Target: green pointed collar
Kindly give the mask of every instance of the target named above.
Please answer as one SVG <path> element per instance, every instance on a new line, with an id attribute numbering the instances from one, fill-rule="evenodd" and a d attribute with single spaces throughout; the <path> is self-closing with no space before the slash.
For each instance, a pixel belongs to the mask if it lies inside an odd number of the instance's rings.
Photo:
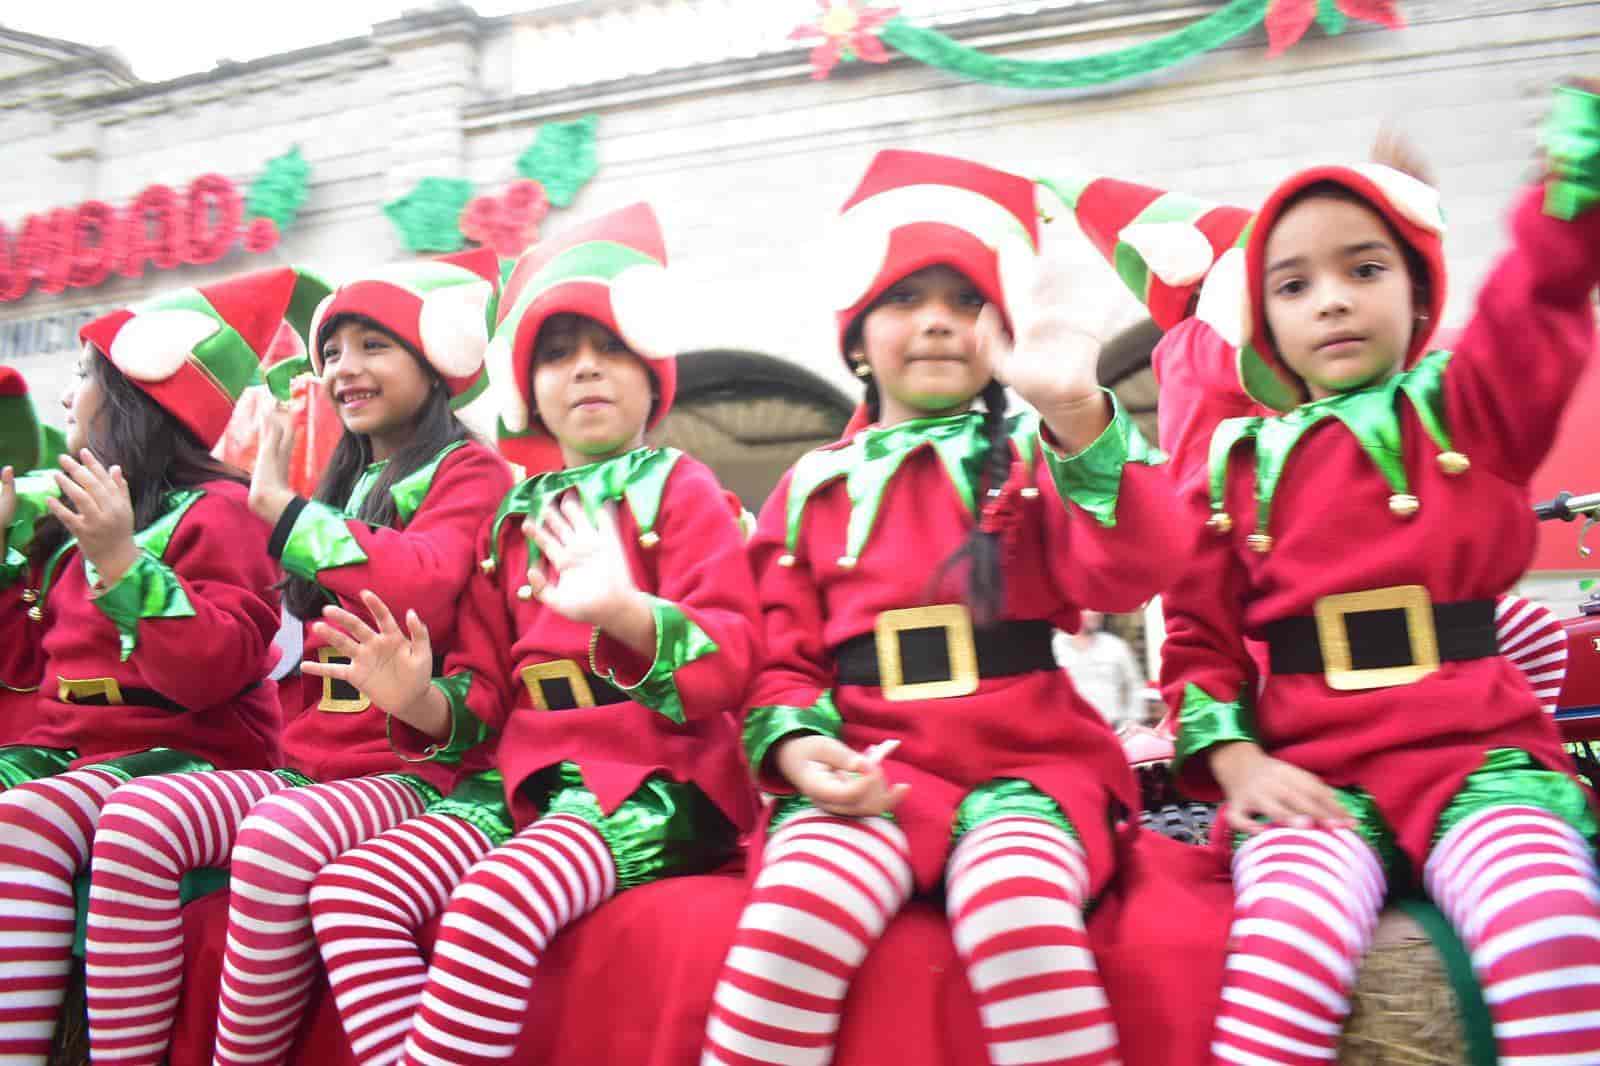
<path id="1" fill-rule="evenodd" d="M 977 514 L 977 495 L 989 446 L 982 412 L 971 411 L 960 414 L 906 421 L 892 426 L 866 428 L 846 443 L 808 453 L 795 466 L 788 493 L 786 519 L 786 548 L 791 555 L 797 550 L 804 510 L 811 497 L 827 484 L 844 477 L 851 510 L 847 530 L 846 559 L 857 560 L 867 544 L 888 485 L 908 457 L 925 447 L 932 447 L 968 513 Z M 1025 464 L 1033 462 L 1038 434 L 1038 417 L 1031 411 L 1008 417 L 1008 432 Z"/>
<path id="2" fill-rule="evenodd" d="M 449 442 L 428 463 L 392 484 L 388 490 L 396 505 L 398 519 L 401 525 L 407 524 L 419 509 L 439 468 L 446 457 L 466 444 L 466 439 Z M 344 508 L 346 517 L 356 517 L 389 460 L 380 460 L 369 465 L 354 485 Z"/>
<path id="3" fill-rule="evenodd" d="M 549 504 L 568 490 L 576 490 L 586 513 L 592 516 L 607 502 L 624 500 L 634 519 L 642 543 L 649 546 L 658 540 L 655 530 L 667 479 L 683 453 L 677 450 L 642 447 L 600 462 L 543 473 L 516 485 L 503 500 L 495 515 L 491 531 L 491 558 L 485 561 L 491 568 L 499 563 L 501 529 L 509 518 L 520 515 L 538 521 Z M 529 540 L 528 547 L 530 565 L 541 557 L 536 545 Z"/>
<path id="4" fill-rule="evenodd" d="M 1454 450 L 1444 416 L 1443 375 L 1452 353 L 1436 350 L 1407 370 L 1372 386 L 1306 403 L 1280 416 L 1236 418 L 1222 421 L 1213 435 L 1209 457 L 1211 511 L 1218 514 L 1225 510 L 1226 479 L 1230 457 L 1235 447 L 1246 440 L 1254 443 L 1256 462 L 1257 533 L 1267 534 L 1273 499 L 1283 472 L 1295 448 L 1311 429 L 1332 418 L 1351 431 L 1395 494 L 1409 493 L 1400 429 L 1399 398 L 1403 395 L 1415 410 L 1424 429 L 1442 453 Z"/>

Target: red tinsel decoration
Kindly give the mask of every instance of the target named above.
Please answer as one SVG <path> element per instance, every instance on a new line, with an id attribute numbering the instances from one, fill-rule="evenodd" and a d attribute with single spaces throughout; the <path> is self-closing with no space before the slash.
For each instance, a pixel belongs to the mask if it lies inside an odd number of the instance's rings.
<path id="1" fill-rule="evenodd" d="M 550 210 L 550 203 L 541 183 L 530 179 L 513 181 L 501 198 L 486 195 L 471 199 L 458 220 L 461 231 L 468 239 L 491 248 L 502 257 L 515 257 L 538 239 L 539 224 Z"/>
<path id="2" fill-rule="evenodd" d="M 117 214 L 112 206 L 101 201 L 86 201 L 76 211 L 70 271 L 68 284 L 74 288 L 92 287 L 102 283 L 111 273 L 117 253 Z"/>
<path id="3" fill-rule="evenodd" d="M 195 264 L 207 264 L 221 259 L 237 240 L 243 209 L 242 199 L 231 181 L 219 174 L 209 174 L 196 178 L 188 190 L 186 230 L 188 236 L 186 261 Z"/>
<path id="4" fill-rule="evenodd" d="M 244 248 L 251 253 L 260 253 L 268 251 L 277 246 L 280 239 L 280 233 L 274 220 L 267 217 L 260 217 L 253 220 L 245 232 L 244 241 Z"/>

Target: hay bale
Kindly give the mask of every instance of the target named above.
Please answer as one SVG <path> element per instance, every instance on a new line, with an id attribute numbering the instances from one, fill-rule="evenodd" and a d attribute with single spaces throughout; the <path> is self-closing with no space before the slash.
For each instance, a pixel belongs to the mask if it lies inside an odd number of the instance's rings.
<path id="1" fill-rule="evenodd" d="M 82 959 L 74 958 L 62 1010 L 56 1028 L 46 1066 L 89 1066 L 89 1048 L 84 963 Z"/>
<path id="2" fill-rule="evenodd" d="M 1470 1061 L 1459 1006 L 1440 954 L 1421 926 L 1404 911 L 1390 908 L 1382 915 L 1372 946 L 1360 970 L 1351 1000 L 1353 1008 L 1339 1045 L 1338 1063 L 1342 1066 L 1466 1066 Z"/>

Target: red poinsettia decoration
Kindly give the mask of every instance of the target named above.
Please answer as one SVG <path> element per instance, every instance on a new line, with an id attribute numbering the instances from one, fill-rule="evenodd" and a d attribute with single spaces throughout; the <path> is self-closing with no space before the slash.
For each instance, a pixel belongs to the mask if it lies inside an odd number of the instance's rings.
<path id="1" fill-rule="evenodd" d="M 823 40 L 810 52 L 814 79 L 824 79 L 840 61 L 864 60 L 875 63 L 885 63 L 889 57 L 876 32 L 899 12 L 897 7 L 870 7 L 860 0 L 818 0 L 821 14 L 816 21 L 799 26 L 789 33 L 789 40 Z"/>
<path id="2" fill-rule="evenodd" d="M 463 210 L 459 220 L 460 232 L 469 239 L 492 249 L 501 256 L 512 257 L 519 254 L 538 239 L 539 225 L 550 210 L 550 202 L 541 183 L 528 179 L 513 181 L 501 198 L 487 195 L 473 198 Z"/>
<path id="3" fill-rule="evenodd" d="M 1338 34 L 1343 31 L 1349 18 L 1376 23 L 1392 29 L 1404 26 L 1404 19 L 1398 12 L 1395 0 L 1271 0 L 1264 18 L 1269 40 L 1269 55 L 1276 57 L 1301 39 L 1313 21 L 1317 21 L 1327 33 Z"/>

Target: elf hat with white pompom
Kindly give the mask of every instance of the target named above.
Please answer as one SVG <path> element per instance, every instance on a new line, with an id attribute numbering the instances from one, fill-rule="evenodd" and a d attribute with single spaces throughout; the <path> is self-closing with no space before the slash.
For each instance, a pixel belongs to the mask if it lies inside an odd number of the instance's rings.
<path id="1" fill-rule="evenodd" d="M 570 312 L 593 319 L 608 328 L 641 358 L 656 384 L 657 397 L 648 425 L 655 427 L 671 409 L 676 391 L 676 357 L 681 347 L 676 330 L 685 312 L 682 292 L 668 268 L 665 241 L 654 210 L 643 201 L 618 210 L 528 249 L 516 262 L 500 302 L 499 320 L 486 357 L 503 398 L 498 434 L 502 452 L 531 471 L 560 466 L 559 452 L 537 415 L 532 393 L 535 346 L 541 326 L 553 315 Z"/>
<path id="2" fill-rule="evenodd" d="M 304 337 L 318 303 L 330 292 L 327 285 L 313 274 L 289 268 L 274 268 L 199 287 L 178 290 L 97 318 L 79 329 L 79 341 L 91 345 L 138 387 L 187 427 L 209 449 L 221 435 L 244 388 L 261 380 L 265 358 L 282 322 L 287 321 Z"/>
<path id="3" fill-rule="evenodd" d="M 321 347 L 332 328 L 345 316 L 359 316 L 373 321 L 414 349 L 441 377 L 452 396 L 452 406 L 460 407 L 478 396 L 488 384 L 483 361 L 494 319 L 500 274 L 498 257 L 491 249 L 483 248 L 427 260 L 393 264 L 370 271 L 340 286 L 318 306 L 312 322 L 309 357 L 313 372 L 322 373 Z"/>

